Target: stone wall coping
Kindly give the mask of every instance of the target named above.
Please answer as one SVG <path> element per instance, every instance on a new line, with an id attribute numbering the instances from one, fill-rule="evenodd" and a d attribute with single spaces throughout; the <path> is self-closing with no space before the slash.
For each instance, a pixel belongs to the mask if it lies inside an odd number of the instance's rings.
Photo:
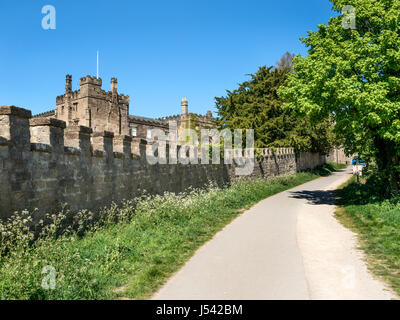
<path id="1" fill-rule="evenodd" d="M 113 137 L 115 138 L 113 139 L 117 140 L 121 140 L 125 142 L 132 142 L 132 137 L 127 135 L 118 135 Z"/>
<path id="2" fill-rule="evenodd" d="M 38 117 L 40 118 L 34 118 L 30 119 L 30 126 L 34 127 L 37 126 L 49 126 L 61 128 L 65 129 L 66 127 L 66 122 L 64 121 L 53 118 L 42 118 Z"/>
<path id="3" fill-rule="evenodd" d="M 80 149 L 76 149 L 78 148 L 64 146 L 64 153 L 70 155 L 80 155 L 81 153 Z"/>
<path id="4" fill-rule="evenodd" d="M 146 145 L 147 144 L 147 140 L 142 138 L 137 138 L 133 137 L 132 140 L 132 142 L 136 142 L 140 144 Z"/>
<path id="5" fill-rule="evenodd" d="M 5 146 L 9 144 L 9 140 L 3 137 L 0 137 L 0 146 Z"/>
<path id="6" fill-rule="evenodd" d="M 92 156 L 95 157 L 104 157 L 105 153 L 104 151 L 95 149 L 95 150 L 92 151 Z"/>
<path id="7" fill-rule="evenodd" d="M 114 158 L 121 159 L 124 157 L 124 153 L 120 152 L 113 152 Z"/>
<path id="8" fill-rule="evenodd" d="M 32 114 L 30 110 L 25 109 L 18 107 L 11 105 L 13 106 L 0 106 L 0 115 L 12 115 L 17 116 L 23 118 L 31 118 L 32 116 Z"/>
<path id="9" fill-rule="evenodd" d="M 31 151 L 36 152 L 40 152 L 51 153 L 52 151 L 52 147 L 50 145 L 39 143 L 31 143 Z"/>
<path id="10" fill-rule="evenodd" d="M 94 132 L 92 136 L 95 137 L 103 137 L 112 138 L 114 137 L 114 133 L 109 131 L 97 131 L 95 132 Z"/>
<path id="11" fill-rule="evenodd" d="M 81 125 L 75 126 L 75 125 L 73 126 L 68 126 L 66 129 L 67 132 L 76 132 L 88 134 L 90 134 L 94 131 L 90 128 L 85 126 L 79 126 Z"/>

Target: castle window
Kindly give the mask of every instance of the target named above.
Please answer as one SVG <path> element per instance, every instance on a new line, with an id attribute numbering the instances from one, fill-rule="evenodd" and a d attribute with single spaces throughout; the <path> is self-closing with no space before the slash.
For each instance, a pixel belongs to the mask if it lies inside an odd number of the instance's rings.
<path id="1" fill-rule="evenodd" d="M 136 137 L 137 135 L 137 126 L 132 126 L 130 129 L 130 133 L 132 137 Z"/>
<path id="2" fill-rule="evenodd" d="M 76 111 L 77 111 L 78 103 L 74 103 L 73 106 L 73 110 Z"/>

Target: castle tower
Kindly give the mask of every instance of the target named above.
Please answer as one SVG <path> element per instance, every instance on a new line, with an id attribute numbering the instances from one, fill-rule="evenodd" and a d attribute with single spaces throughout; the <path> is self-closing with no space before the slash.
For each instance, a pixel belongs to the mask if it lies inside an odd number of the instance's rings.
<path id="1" fill-rule="evenodd" d="M 111 91 L 106 92 L 102 88 L 102 79 L 89 76 L 80 78 L 80 89 L 72 92 L 72 76 L 66 75 L 65 94 L 57 97 L 56 102 L 57 107 L 56 112 L 56 117 L 61 120 L 66 121 L 68 125 L 82 125 L 92 128 L 94 132 L 99 131 L 110 131 L 116 134 L 127 135 L 128 131 L 129 97 L 122 94 L 118 94 L 117 89 L 117 78 L 111 78 Z"/>
<path id="2" fill-rule="evenodd" d="M 188 115 L 188 102 L 186 97 L 185 96 L 182 100 L 181 105 L 181 115 L 184 116 Z"/>

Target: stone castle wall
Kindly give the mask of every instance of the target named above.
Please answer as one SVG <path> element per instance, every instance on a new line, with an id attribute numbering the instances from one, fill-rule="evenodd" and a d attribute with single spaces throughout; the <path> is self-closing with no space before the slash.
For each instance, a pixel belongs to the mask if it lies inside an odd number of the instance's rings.
<path id="1" fill-rule="evenodd" d="M 327 155 L 327 161 L 334 162 L 336 163 L 350 165 L 351 163 L 352 158 L 346 155 L 344 151 L 344 148 L 336 147 Z"/>
<path id="2" fill-rule="evenodd" d="M 318 153 L 302 152 L 301 151 L 297 160 L 297 171 L 303 171 L 312 168 L 314 168 L 326 162 L 326 157 L 325 155 L 321 155 Z"/>
<path id="3" fill-rule="evenodd" d="M 236 179 L 234 165 L 170 164 L 163 165 L 159 164 L 151 165 L 146 161 L 146 149 L 149 145 L 145 140 L 132 138 L 128 136 L 116 136 L 112 133 L 105 131 L 92 133 L 92 129 L 82 126 L 69 126 L 63 121 L 51 118 L 32 118 L 30 111 L 12 106 L 0 106 L 0 218 L 7 218 L 15 211 L 39 209 L 39 214 L 50 213 L 58 210 L 62 204 L 67 203 L 72 212 L 82 209 L 94 210 L 109 205 L 113 202 L 119 203 L 124 199 L 130 199 L 139 195 L 145 190 L 151 194 L 160 194 L 166 191 L 181 192 L 190 187 L 202 187 L 210 181 L 218 185 L 223 185 Z M 263 150 L 263 160 L 260 164 L 256 163 L 251 177 L 268 177 L 292 173 L 321 164 L 326 161 L 321 156 L 302 155 L 297 163 L 293 148 L 280 148 L 274 154 L 268 149 Z M 315 159 L 309 164 L 301 158 L 306 156 Z"/>

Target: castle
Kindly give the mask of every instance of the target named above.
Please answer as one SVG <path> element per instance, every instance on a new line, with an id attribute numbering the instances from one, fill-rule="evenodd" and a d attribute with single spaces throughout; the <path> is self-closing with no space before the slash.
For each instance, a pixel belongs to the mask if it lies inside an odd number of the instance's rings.
<path id="1" fill-rule="evenodd" d="M 67 74 L 65 82 L 65 93 L 56 98 L 56 109 L 48 112 L 36 115 L 35 117 L 55 118 L 66 122 L 67 126 L 75 126 L 79 125 L 89 127 L 95 132 L 107 131 L 112 132 L 116 135 L 128 135 L 134 137 L 151 140 L 151 129 L 162 129 L 168 138 L 169 121 L 176 121 L 178 130 L 178 142 L 184 143 L 183 131 L 188 128 L 192 128 L 198 130 L 205 128 L 214 127 L 214 120 L 210 110 L 205 116 L 192 113 L 189 113 L 187 99 L 183 98 L 181 104 L 181 114 L 156 119 L 132 115 L 129 114 L 129 109 L 130 99 L 128 95 L 118 94 L 118 82 L 116 78 L 111 78 L 111 91 L 107 92 L 102 89 L 102 79 L 89 76 L 80 78 L 80 90 L 72 91 L 72 76 Z"/>
<path id="2" fill-rule="evenodd" d="M 182 99 L 180 115 L 154 119 L 129 115 L 129 96 L 117 93 L 117 80 L 113 77 L 110 93 L 101 89 L 103 80 L 87 76 L 80 79 L 80 89 L 72 92 L 72 77 L 68 74 L 65 85 L 65 94 L 57 97 L 55 110 L 32 117 L 31 111 L 14 106 L 0 106 L 0 219 L 8 218 L 16 211 L 38 209 L 39 214 L 34 213 L 35 219 L 39 219 L 41 214 L 55 212 L 65 204 L 74 212 L 84 209 L 97 210 L 112 203 L 120 204 L 125 199 L 132 199 L 143 194 L 144 189 L 149 194 L 161 194 L 165 192 L 183 192 L 190 188 L 202 188 L 210 182 L 222 186 L 236 180 L 236 163 L 204 164 L 198 160 L 185 164 L 172 162 L 152 164 L 147 161 L 147 151 L 152 149 L 154 142 L 148 135 L 149 129 L 158 128 L 168 133 L 168 123 L 171 119 L 177 122 L 178 134 L 188 128 L 198 130 L 215 124 L 210 112 L 205 116 L 188 113 L 188 99 Z M 261 156 L 249 178 L 264 178 L 293 173 L 323 164 L 328 158 L 324 155 L 302 152 L 297 158 L 293 148 L 277 148 L 276 150 L 259 149 Z M 178 141 L 177 154 L 182 150 L 187 151 Z M 167 154 L 167 158 L 176 159 L 176 155 Z"/>

